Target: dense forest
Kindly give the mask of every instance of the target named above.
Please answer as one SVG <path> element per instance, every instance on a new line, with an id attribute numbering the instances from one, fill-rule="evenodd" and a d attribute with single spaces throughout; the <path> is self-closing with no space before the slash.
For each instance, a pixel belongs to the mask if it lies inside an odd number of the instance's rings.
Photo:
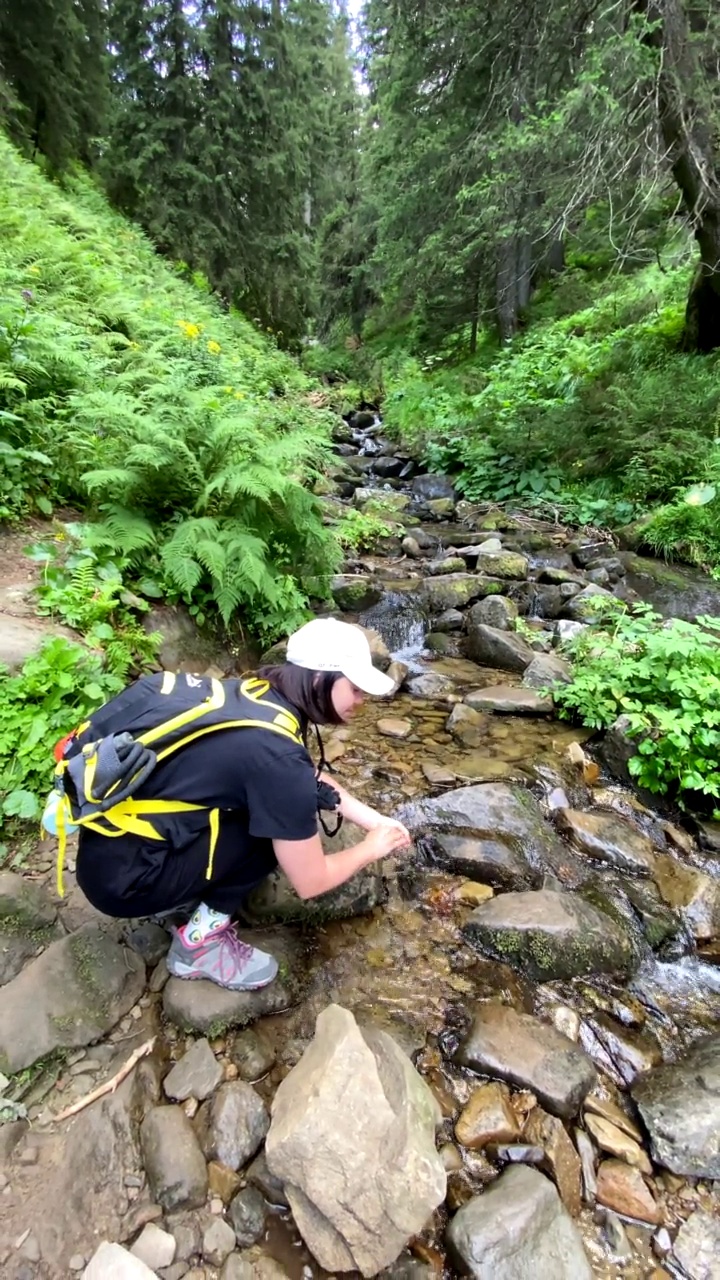
<path id="1" fill-rule="evenodd" d="M 373 0 L 350 13 L 344 0 L 29 0 L 4 0 L 0 10 L 0 113 L 11 142 L 64 191 L 88 181 L 137 224 L 173 269 L 227 313 L 239 311 L 332 389 L 344 382 L 344 403 L 382 404 L 387 428 L 438 470 L 450 471 L 467 498 L 535 502 L 575 522 L 620 525 L 643 516 L 647 544 L 712 568 L 720 559 L 720 522 L 714 498 L 719 467 L 720 173 L 718 160 L 720 16 L 709 0 L 619 0 L 615 3 L 427 3 L 423 0 Z M 3 288 L 5 360 L 21 304 Z M 28 397 L 12 385 L 4 389 L 4 412 L 25 419 Z M 32 345 L 33 318 L 24 303 L 24 332 Z"/>

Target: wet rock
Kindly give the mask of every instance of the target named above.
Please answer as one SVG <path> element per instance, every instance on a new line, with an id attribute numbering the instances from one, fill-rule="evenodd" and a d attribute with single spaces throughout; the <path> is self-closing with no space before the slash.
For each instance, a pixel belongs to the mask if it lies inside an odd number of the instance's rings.
<path id="1" fill-rule="evenodd" d="M 452 520 L 454 513 L 454 503 L 452 499 L 448 498 L 437 498 L 429 501 L 425 503 L 425 509 L 428 517 L 439 521 L 448 520 Z"/>
<path id="2" fill-rule="evenodd" d="M 201 1039 L 175 1064 L 163 1081 L 163 1088 L 166 1096 L 175 1101 L 183 1101 L 191 1096 L 203 1102 L 212 1093 L 223 1080 L 223 1070 L 212 1051 L 206 1039 Z"/>
<path id="3" fill-rule="evenodd" d="M 542 716 L 552 713 L 553 707 L 552 699 L 543 697 L 533 689 L 503 685 L 496 685 L 473 691 L 466 695 L 465 701 L 467 705 L 479 711 L 492 711 L 500 714 Z"/>
<path id="4" fill-rule="evenodd" d="M 392 492 L 384 489 L 381 495 L 383 506 L 388 513 L 399 513 L 405 511 L 411 502 L 406 494 Z M 353 498 L 354 505 L 362 509 L 369 503 L 376 502 L 379 496 L 376 489 L 360 487 L 356 489 Z"/>
<path id="5" fill-rule="evenodd" d="M 692 867 L 686 866 L 668 855 L 657 855 L 655 861 L 654 878 L 664 902 L 679 912 L 697 941 L 708 941 L 720 935 L 720 880 Z"/>
<path id="6" fill-rule="evenodd" d="M 304 900 L 299 897 L 285 875 L 279 870 L 268 877 L 249 894 L 243 906 L 243 913 L 250 922 L 259 924 L 277 922 L 281 924 L 294 923 L 308 924 L 323 923 L 330 919 L 344 919 L 367 914 L 387 899 L 386 887 L 381 873 L 377 867 L 368 867 L 352 880 L 317 899 Z M 288 937 L 284 930 L 268 930 L 264 937 L 258 930 L 246 935 L 249 942 L 274 954 L 281 965 L 281 977 L 255 995 L 271 991 L 279 981 L 293 1002 L 300 987 L 303 969 L 300 949 L 297 942 Z M 325 852 L 329 853 L 350 847 L 360 842 L 366 833 L 350 822 L 344 822 L 336 836 L 328 837 L 323 831 L 321 838 Z"/>
<path id="7" fill-rule="evenodd" d="M 638 1143 L 643 1142 L 643 1136 L 635 1123 L 622 1108 L 611 1100 L 591 1092 L 586 1098 L 584 1104 L 585 1111 L 595 1115 L 607 1121 Z"/>
<path id="8" fill-rule="evenodd" d="M 550 1277 L 554 1280 L 591 1280 L 591 1271 L 579 1232 L 563 1207 L 552 1183 L 537 1171 L 521 1166 L 508 1168 L 481 1196 L 476 1196 L 458 1211 L 447 1229 L 446 1240 L 452 1262 L 462 1274 L 481 1280 L 526 1280 L 530 1277 Z"/>
<path id="9" fill-rule="evenodd" d="M 467 624 L 467 648 L 469 657 L 480 664 L 499 669 L 523 673 L 533 660 L 534 654 L 527 642 L 513 632 L 504 631 L 475 621 L 470 613 Z"/>
<path id="10" fill-rule="evenodd" d="M 662 1051 L 656 1037 L 648 1030 L 636 1030 L 624 1027 L 607 1014 L 600 1013 L 588 1018 L 588 1024 L 610 1057 L 624 1085 L 628 1088 L 638 1076 L 662 1062 Z"/>
<path id="11" fill-rule="evenodd" d="M 457 609 L 449 609 L 436 618 L 433 624 L 434 631 L 441 633 L 449 633 L 461 631 L 464 625 L 464 615 Z"/>
<path id="12" fill-rule="evenodd" d="M 678 913 L 664 903 L 657 887 L 652 881 L 631 881 L 626 879 L 623 886 L 624 891 L 640 921 L 645 939 L 651 948 L 664 954 L 668 944 L 679 947 L 681 951 L 686 950 L 686 929 Z"/>
<path id="13" fill-rule="evenodd" d="M 125 941 L 129 947 L 139 955 L 148 966 L 156 966 L 166 955 L 171 945 L 171 935 L 166 929 L 155 923 L 147 921 L 133 929 L 125 936 Z"/>
<path id="14" fill-rule="evenodd" d="M 459 703 L 454 706 L 445 726 L 447 732 L 451 733 L 454 738 L 462 744 L 471 748 L 478 747 L 487 736 L 488 728 L 488 717 L 477 710 L 463 703 Z"/>
<path id="15" fill-rule="evenodd" d="M 554 1115 L 569 1119 L 576 1114 L 584 1098 L 596 1081 L 595 1068 L 585 1052 L 552 1027 L 528 1014 L 520 1014 L 510 1007 L 491 1001 L 478 1007 L 469 1033 L 461 1045 L 457 1055 L 459 1063 L 477 1072 L 498 1078 L 516 1086 L 531 1090 L 546 1109 Z"/>
<path id="16" fill-rule="evenodd" d="M 603 588 L 608 588 L 611 584 L 610 575 L 604 567 L 597 567 L 586 572 L 586 577 L 588 582 Z"/>
<path id="17" fill-rule="evenodd" d="M 592 1144 L 588 1136 L 583 1130 L 575 1129 L 574 1134 L 576 1147 L 581 1161 L 582 1171 L 583 1200 L 585 1204 L 591 1206 L 595 1205 L 597 1183 L 595 1169 L 595 1152 Z"/>
<path id="18" fill-rule="evenodd" d="M 471 602 L 494 592 L 501 593 L 501 585 L 475 574 L 459 573 L 425 580 L 418 593 L 418 600 L 422 609 L 431 615 L 461 608 Z"/>
<path id="19" fill-rule="evenodd" d="M 507 550 L 488 552 L 485 546 L 478 547 L 477 568 L 478 572 L 503 580 L 527 580 L 529 564 L 526 557 L 518 553 Z"/>
<path id="20" fill-rule="evenodd" d="M 621 781 L 631 783 L 632 779 L 629 769 L 629 762 L 637 753 L 637 741 L 630 736 L 629 731 L 630 722 L 628 716 L 620 716 L 614 723 L 605 735 L 600 748 L 600 753 L 605 764 L 613 776 Z"/>
<path id="21" fill-rule="evenodd" d="M 720 1280 L 720 1218 L 702 1210 L 696 1210 L 682 1225 L 675 1240 L 672 1257 L 690 1280 Z"/>
<path id="22" fill-rule="evenodd" d="M 275 1062 L 275 1051 L 264 1036 L 256 1030 L 249 1028 L 235 1035 L 228 1050 L 230 1059 L 238 1068 L 240 1078 L 251 1083 L 260 1080 L 271 1069 Z"/>
<path id="23" fill-rule="evenodd" d="M 229 1081 L 221 1086 L 209 1101 L 200 1108 L 195 1121 L 195 1129 L 201 1145 L 207 1159 L 219 1161 L 232 1170 L 238 1170 L 255 1155 L 268 1131 L 270 1119 L 264 1102 L 251 1085 L 243 1081 Z"/>
<path id="24" fill-rule="evenodd" d="M 130 1249 L 131 1254 L 142 1261 L 153 1271 L 157 1271 L 172 1264 L 175 1258 L 176 1244 L 174 1237 L 160 1228 L 154 1223 L 149 1223 L 143 1229 L 140 1235 Z"/>
<path id="25" fill-rule="evenodd" d="M 435 654 L 444 656 L 457 657 L 461 657 L 459 637 L 443 633 L 430 632 L 425 636 L 424 643 L 424 648 Z"/>
<path id="26" fill-rule="evenodd" d="M 366 575 L 358 575 L 345 574 L 334 576 L 331 581 L 331 593 L 337 607 L 343 612 L 358 613 L 378 603 L 382 596 L 383 592 L 382 586 Z"/>
<path id="27" fill-rule="evenodd" d="M 385 717 L 376 722 L 376 729 L 383 736 L 399 739 L 404 739 L 410 736 L 413 730 L 413 726 L 412 721 L 402 718 Z"/>
<path id="28" fill-rule="evenodd" d="M 463 931 L 470 942 L 485 954 L 509 964 L 534 980 L 542 982 L 593 973 L 628 972 L 638 963 L 631 939 L 614 920 L 600 912 L 576 894 L 539 890 L 531 892 L 507 893 L 477 908 L 463 927 Z"/>
<path id="29" fill-rule="evenodd" d="M 219 1198 L 224 1204 L 228 1204 L 237 1193 L 242 1183 L 241 1176 L 235 1171 L 218 1161 L 209 1161 L 208 1168 L 209 1191 L 211 1195 Z"/>
<path id="30" fill-rule="evenodd" d="M 83 1273 L 82 1280 L 157 1280 L 155 1273 L 143 1262 L 134 1256 L 120 1245 L 115 1243 L 103 1242 L 97 1249 Z"/>
<path id="31" fill-rule="evenodd" d="M 622 1215 L 639 1219 L 652 1224 L 659 1224 L 662 1219 L 660 1209 L 644 1180 L 641 1172 L 620 1160 L 611 1159 L 601 1162 L 597 1176 L 597 1199 L 599 1203 Z"/>
<path id="32" fill-rule="evenodd" d="M 600 1149 L 649 1175 L 652 1175 L 652 1166 L 646 1154 L 639 1144 L 610 1122 L 596 1115 L 586 1113 L 585 1118 L 586 1127 L 596 1142 Z"/>
<path id="33" fill-rule="evenodd" d="M 58 935 L 57 911 L 45 888 L 22 876 L 9 871 L 1 871 L 0 876 L 0 986 L 10 981 L 19 973 L 28 959 L 35 955 Z"/>
<path id="34" fill-rule="evenodd" d="M 450 499 L 454 502 L 456 495 L 455 489 L 449 478 L 443 475 L 430 473 L 413 478 L 411 485 L 412 493 L 417 499 L 426 502 L 438 499 Z"/>
<path id="35" fill-rule="evenodd" d="M 229 1255 L 234 1251 L 236 1243 L 236 1235 L 232 1226 L 221 1218 L 217 1217 L 207 1225 L 203 1233 L 202 1246 L 202 1257 L 212 1266 L 221 1267 Z"/>
<path id="36" fill-rule="evenodd" d="M 257 1188 L 250 1186 L 239 1192 L 229 1206 L 228 1213 L 238 1248 L 247 1248 L 261 1239 L 264 1234 L 267 1207 L 263 1197 Z"/>
<path id="37" fill-rule="evenodd" d="M 569 620 L 590 623 L 597 621 L 601 615 L 601 604 L 615 599 L 611 592 L 595 584 L 590 583 L 565 603 L 563 611 L 564 616 Z"/>
<path id="38" fill-rule="evenodd" d="M 375 458 L 373 462 L 373 470 L 378 477 L 385 478 L 389 478 L 398 477 L 403 470 L 405 464 L 405 460 L 391 455 Z"/>
<path id="39" fill-rule="evenodd" d="M 465 562 L 460 556 L 446 556 L 445 558 L 429 562 L 427 566 L 427 571 L 430 575 L 435 576 L 454 573 L 460 573 L 464 572 L 466 567 Z"/>
<path id="40" fill-rule="evenodd" d="M 584 623 L 565 619 L 561 619 L 556 622 L 553 635 L 555 646 L 566 644 L 575 639 L 586 630 L 586 624 Z"/>
<path id="41" fill-rule="evenodd" d="M 265 1148 L 270 1171 L 282 1180 L 300 1232 L 320 1265 L 331 1271 L 357 1269 L 369 1277 L 394 1260 L 411 1237 L 419 1232 L 446 1192 L 446 1173 L 435 1149 L 434 1132 L 441 1115 L 429 1089 L 390 1035 L 374 1029 L 360 1030 L 350 1012 L 332 1004 L 318 1016 L 314 1040 L 276 1092 L 272 1108 L 272 1123 Z M 343 1185 L 343 1197 L 337 1196 L 337 1184 Z"/>
<path id="42" fill-rule="evenodd" d="M 437 797 L 413 802 L 413 820 L 425 833 L 424 841 L 435 847 L 440 836 L 460 834 L 465 841 L 474 839 L 483 848 L 469 853 L 468 865 L 458 864 L 458 872 L 475 878 L 485 879 L 472 871 L 471 862 L 479 859 L 503 867 L 502 846 L 513 855 L 506 864 L 511 871 L 516 868 L 525 876 L 527 866 L 539 876 L 551 869 L 564 875 L 566 866 L 573 872 L 572 861 L 565 846 L 545 819 L 538 801 L 525 789 L 501 783 L 490 782 L 456 789 Z M 444 852 L 464 859 L 468 851 L 443 841 Z M 489 883 L 506 888 L 509 882 L 490 879 Z"/>
<path id="43" fill-rule="evenodd" d="M 432 786 L 439 786 L 446 787 L 454 785 L 456 778 L 454 770 L 449 769 L 431 762 L 425 761 L 420 765 L 423 775 L 428 783 Z"/>
<path id="44" fill-rule="evenodd" d="M 480 1149 L 492 1143 L 512 1143 L 519 1137 L 520 1131 L 515 1113 L 510 1105 L 508 1093 L 500 1084 L 492 1082 L 473 1091 L 455 1126 L 455 1135 L 459 1143 L 465 1147 L 473 1149 Z"/>
<path id="45" fill-rule="evenodd" d="M 557 818 L 558 825 L 571 839 L 575 845 L 593 859 L 622 870 L 644 875 L 652 874 L 655 863 L 652 842 L 623 818 L 617 815 L 600 811 L 588 812 L 568 809 L 559 811 Z"/>
<path id="46" fill-rule="evenodd" d="M 650 1136 L 653 1159 L 676 1174 L 720 1179 L 720 1034 L 699 1040 L 679 1061 L 657 1067 L 638 1079 L 630 1090 Z"/>
<path id="47" fill-rule="evenodd" d="M 248 1182 L 260 1191 L 269 1205 L 290 1208 L 289 1203 L 285 1194 L 283 1182 L 270 1172 L 264 1150 L 262 1149 L 245 1171 L 245 1176 Z"/>
<path id="48" fill-rule="evenodd" d="M 604 571 L 611 582 L 616 583 L 626 575 L 626 567 L 622 560 L 616 556 L 601 555 L 591 559 L 585 567 L 591 571 Z"/>
<path id="49" fill-rule="evenodd" d="M 550 654 L 537 654 L 526 669 L 523 678 L 523 685 L 531 689 L 540 691 L 551 690 L 554 686 L 569 683 L 572 677 L 570 664 L 556 655 Z"/>
<path id="50" fill-rule="evenodd" d="M 510 631 L 518 614 L 518 608 L 515 602 L 501 595 L 491 595 L 473 605 L 469 614 L 469 620 L 472 625 L 481 625 L 488 626 L 497 630 Z"/>
<path id="51" fill-rule="evenodd" d="M 581 1161 L 562 1122 L 558 1117 L 546 1114 L 539 1106 L 531 1111 L 526 1123 L 523 1136 L 528 1142 L 540 1147 L 543 1153 L 541 1167 L 551 1175 L 558 1189 L 563 1204 L 572 1217 L 577 1217 L 581 1211 L 582 1171 Z"/>
<path id="52" fill-rule="evenodd" d="M 581 588 L 585 585 L 585 579 L 582 574 L 569 567 L 553 566 L 545 566 L 538 571 L 537 579 L 539 583 L 547 583 L 553 585 L 560 585 L 566 583 L 570 583 L 576 585 Z"/>
<path id="53" fill-rule="evenodd" d="M 137 956 L 95 925 L 86 925 L 72 934 L 53 943 L 0 991 L 0 1071 L 11 1073 L 21 1070 L 60 1048 L 85 1045 L 101 1039 L 136 1002 L 144 990 L 145 967 Z"/>
<path id="54" fill-rule="evenodd" d="M 430 700 L 445 700 L 455 692 L 454 682 L 448 677 L 433 673 L 428 673 L 411 678 L 407 683 L 408 692 L 414 696 Z"/>
<path id="55" fill-rule="evenodd" d="M 200 1207 L 204 1204 L 208 1188 L 208 1177 L 204 1158 L 191 1124 L 182 1109 L 176 1105 L 151 1108 L 140 1126 L 140 1136 L 145 1170 L 154 1199 L 167 1211 Z"/>
<path id="56" fill-rule="evenodd" d="M 612 551 L 612 544 L 601 540 L 578 539 L 568 544 L 567 549 L 571 556 L 574 563 L 581 569 L 585 569 L 594 561 Z"/>

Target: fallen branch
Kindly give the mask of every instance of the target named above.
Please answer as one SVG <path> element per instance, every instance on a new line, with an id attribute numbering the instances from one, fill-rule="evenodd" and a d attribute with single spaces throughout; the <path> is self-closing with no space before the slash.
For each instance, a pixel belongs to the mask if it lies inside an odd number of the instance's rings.
<path id="1" fill-rule="evenodd" d="M 54 1117 L 55 1122 L 61 1121 L 81 1111 L 106 1094 L 114 1092 L 117 1087 L 129 1074 L 137 1063 L 151 1052 L 154 1046 L 156 1037 L 153 1037 L 138 1047 L 114 1076 L 81 1099 L 66 1108 Z"/>

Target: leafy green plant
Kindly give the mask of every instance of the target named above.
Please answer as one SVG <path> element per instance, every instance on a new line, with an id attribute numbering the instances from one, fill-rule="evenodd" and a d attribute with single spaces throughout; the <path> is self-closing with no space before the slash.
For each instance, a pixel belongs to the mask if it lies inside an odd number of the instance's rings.
<path id="1" fill-rule="evenodd" d="M 349 508 L 343 515 L 337 527 L 337 538 L 342 547 L 351 552 L 371 550 L 381 539 L 392 535 L 395 529 L 383 516 L 370 510 L 361 511 L 355 508 Z"/>
<path id="2" fill-rule="evenodd" d="M 696 623 L 664 620 L 648 606 L 639 606 L 577 636 L 567 648 L 573 660 L 573 681 L 553 693 L 561 714 L 594 729 L 608 729 L 619 716 L 626 716 L 629 735 L 637 741 L 637 754 L 630 759 L 629 769 L 640 785 L 653 792 L 675 794 L 684 804 L 690 796 L 720 800 L 720 618 L 700 617 Z"/>
<path id="3" fill-rule="evenodd" d="M 102 655 L 60 638 L 54 638 L 46 643 L 37 655 L 28 659 L 18 674 L 10 675 L 5 668 L 0 668 L 0 822 L 5 827 L 9 820 L 36 820 L 40 814 L 41 800 L 49 789 L 52 772 L 52 746 L 63 736 L 124 687 L 124 678 L 106 669 Z"/>

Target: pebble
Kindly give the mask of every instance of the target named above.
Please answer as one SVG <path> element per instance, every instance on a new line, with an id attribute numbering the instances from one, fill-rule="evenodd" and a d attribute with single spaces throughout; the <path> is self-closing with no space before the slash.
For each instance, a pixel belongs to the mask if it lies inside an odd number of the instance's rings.
<path id="1" fill-rule="evenodd" d="M 455 1135 L 459 1143 L 466 1148 L 480 1149 L 491 1143 L 500 1144 L 513 1143 L 519 1136 L 517 1119 L 510 1105 L 508 1091 L 499 1084 L 492 1082 L 475 1089 L 460 1116 L 455 1127 Z"/>
<path id="2" fill-rule="evenodd" d="M 20 1164 L 27 1166 L 31 1166 L 37 1164 L 39 1155 L 38 1147 L 27 1145 L 18 1154 L 17 1159 Z"/>
<path id="3" fill-rule="evenodd" d="M 212 1214 L 217 1216 L 222 1214 L 224 1210 L 223 1200 L 219 1197 L 213 1197 L 210 1201 L 209 1207 Z"/>
<path id="4" fill-rule="evenodd" d="M 661 1227 L 654 1235 L 652 1239 L 652 1246 L 656 1256 L 663 1257 L 672 1249 L 672 1239 L 669 1232 L 666 1227 Z"/>
<path id="5" fill-rule="evenodd" d="M 218 1267 L 222 1266 L 228 1256 L 234 1251 L 236 1242 L 234 1229 L 222 1218 L 218 1218 L 204 1230 L 202 1246 L 203 1259 L 212 1265 Z"/>
<path id="6" fill-rule="evenodd" d="M 173 1263 L 176 1251 L 176 1243 L 173 1236 L 159 1227 L 154 1223 L 149 1223 L 143 1229 L 140 1235 L 131 1248 L 129 1252 L 146 1264 L 152 1271 L 156 1271 Z"/>
<path id="7" fill-rule="evenodd" d="M 84 1269 L 86 1261 L 84 1255 L 76 1254 L 71 1256 L 68 1263 L 68 1269 L 72 1272 L 79 1272 Z"/>
<path id="8" fill-rule="evenodd" d="M 139 1188 L 143 1187 L 144 1180 L 140 1175 L 132 1174 L 126 1174 L 123 1179 L 123 1183 L 124 1187 Z"/>
<path id="9" fill-rule="evenodd" d="M 579 1037 L 581 1022 L 580 1015 L 573 1009 L 567 1006 L 561 1005 L 552 1010 L 552 1021 L 555 1028 L 569 1039 L 577 1043 Z"/>

